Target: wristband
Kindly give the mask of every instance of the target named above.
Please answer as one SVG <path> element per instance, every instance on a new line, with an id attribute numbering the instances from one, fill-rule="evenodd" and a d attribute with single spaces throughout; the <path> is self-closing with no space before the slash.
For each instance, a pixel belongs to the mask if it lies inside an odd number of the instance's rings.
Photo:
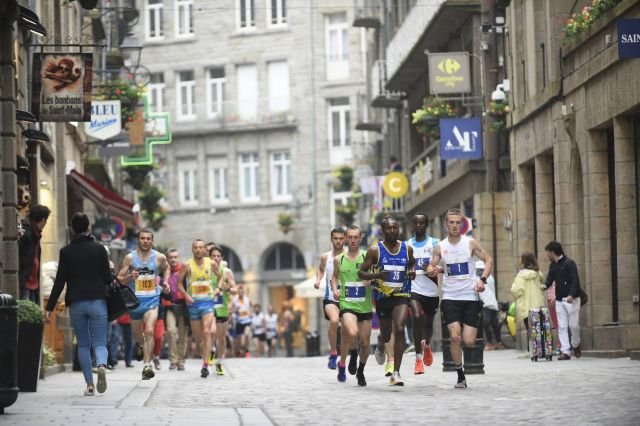
<path id="1" fill-rule="evenodd" d="M 480 279 L 485 285 L 487 282 L 487 278 L 485 277 L 480 277 Z"/>

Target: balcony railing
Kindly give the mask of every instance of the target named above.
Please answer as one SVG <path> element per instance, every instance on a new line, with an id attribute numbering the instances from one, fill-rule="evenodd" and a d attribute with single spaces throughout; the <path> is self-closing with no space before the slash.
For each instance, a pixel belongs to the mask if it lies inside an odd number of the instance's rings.
<path id="1" fill-rule="evenodd" d="M 168 104 L 176 106 L 172 110 L 165 108 L 165 112 L 170 112 L 177 131 L 236 130 L 245 130 L 249 128 L 259 128 L 277 126 L 296 126 L 296 120 L 293 111 L 295 103 L 288 99 L 272 99 L 259 99 L 244 101 L 227 100 L 227 101 L 204 103 L 195 103 L 190 106 L 172 102 Z"/>
<path id="2" fill-rule="evenodd" d="M 401 106 L 403 94 L 400 92 L 393 92 L 386 89 L 387 78 L 386 61 L 382 60 L 378 60 L 374 62 L 371 72 L 371 107 L 388 108 L 397 108 Z"/>
<path id="3" fill-rule="evenodd" d="M 370 110 L 367 94 L 359 91 L 356 98 L 357 114 L 356 130 L 381 132 L 382 128 L 382 123 L 376 117 L 375 112 Z"/>
<path id="4" fill-rule="evenodd" d="M 353 0 L 354 8 L 354 20 L 353 25 L 354 27 L 377 28 L 381 26 L 381 9 L 379 0 Z"/>

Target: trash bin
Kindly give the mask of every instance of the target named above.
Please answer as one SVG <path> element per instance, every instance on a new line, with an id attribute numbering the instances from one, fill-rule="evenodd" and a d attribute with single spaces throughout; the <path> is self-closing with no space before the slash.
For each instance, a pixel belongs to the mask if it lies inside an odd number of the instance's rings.
<path id="1" fill-rule="evenodd" d="M 17 304 L 15 300 L 11 295 L 4 293 L 0 293 L 0 395 L 0 414 L 4 414 L 4 408 L 12 405 L 16 400 L 18 395 L 17 378 L 17 353 L 18 335 L 17 312 Z"/>
<path id="2" fill-rule="evenodd" d="M 306 341 L 306 357 L 320 356 L 319 349 L 319 337 L 317 332 L 308 332 L 305 339 Z"/>

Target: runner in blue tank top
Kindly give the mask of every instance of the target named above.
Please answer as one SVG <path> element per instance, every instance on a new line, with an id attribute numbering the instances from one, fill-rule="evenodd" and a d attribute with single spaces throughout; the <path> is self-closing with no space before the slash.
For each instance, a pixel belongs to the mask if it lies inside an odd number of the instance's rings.
<path id="1" fill-rule="evenodd" d="M 376 302 L 376 311 L 380 321 L 380 332 L 376 346 L 375 357 L 378 364 L 382 365 L 385 359 L 384 346 L 391 338 L 392 330 L 395 338 L 394 349 L 394 371 L 390 379 L 390 384 L 400 386 L 404 385 L 399 373 L 404 351 L 404 330 L 408 312 L 409 299 L 411 291 L 411 280 L 415 279 L 413 248 L 398 240 L 399 232 L 399 223 L 391 216 L 385 216 L 380 223 L 384 237 L 383 241 L 369 248 L 364 261 L 360 268 L 359 278 L 363 280 L 374 280 L 373 287 L 373 295 Z M 368 272 L 372 267 L 375 272 Z"/>
<path id="2" fill-rule="evenodd" d="M 130 313 L 132 321 L 132 331 L 136 340 L 136 359 L 145 361 L 142 373 L 142 379 L 147 380 L 155 376 L 151 365 L 152 353 L 154 346 L 154 330 L 158 315 L 158 311 L 160 292 L 170 293 L 170 287 L 168 283 L 169 273 L 169 265 L 165 255 L 152 249 L 153 234 L 150 230 L 145 229 L 138 231 L 138 246 L 136 250 L 126 255 L 116 279 L 121 283 L 125 283 L 133 290 L 140 302 L 140 306 Z M 158 287 L 158 276 L 162 276 L 162 287 Z"/>

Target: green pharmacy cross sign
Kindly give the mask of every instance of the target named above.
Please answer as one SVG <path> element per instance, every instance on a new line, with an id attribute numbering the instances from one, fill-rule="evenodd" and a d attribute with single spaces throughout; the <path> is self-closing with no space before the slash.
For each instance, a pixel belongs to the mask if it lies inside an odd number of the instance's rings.
<path id="1" fill-rule="evenodd" d="M 144 98 L 144 144 L 137 147 L 136 151 L 130 152 L 128 156 L 121 156 L 120 161 L 121 166 L 153 165 L 153 146 L 169 144 L 172 142 L 172 135 L 170 127 L 170 113 L 163 113 L 152 112 L 149 105 L 149 99 L 146 95 Z"/>

